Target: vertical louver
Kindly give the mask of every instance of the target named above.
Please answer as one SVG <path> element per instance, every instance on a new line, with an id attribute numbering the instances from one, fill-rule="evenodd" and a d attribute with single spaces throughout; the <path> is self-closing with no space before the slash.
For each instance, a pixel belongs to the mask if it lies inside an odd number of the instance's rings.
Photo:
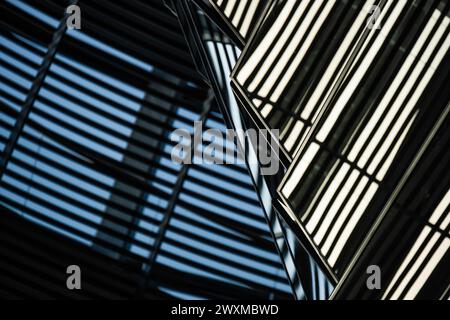
<path id="1" fill-rule="evenodd" d="M 450 41 L 448 9 L 444 2 L 422 2 L 417 6 L 411 6 L 405 1 L 386 1 L 383 5 L 380 20 L 382 28 L 368 30 L 367 35 L 359 40 L 361 48 L 353 53 L 355 60 L 349 63 L 341 82 L 329 88 L 330 96 L 320 91 L 327 103 L 321 108 L 319 120 L 314 123 L 311 133 L 279 188 L 280 194 L 287 202 L 299 220 L 300 224 L 331 270 L 339 276 L 344 270 L 359 244 L 351 240 L 354 233 L 364 234 L 374 218 L 368 215 L 370 204 L 377 201 L 387 190 L 380 188 L 396 181 L 389 172 L 396 169 L 391 165 L 405 158 L 412 162 L 413 157 L 399 152 L 409 137 L 409 143 L 419 146 L 424 141 L 415 136 L 419 130 L 430 130 L 430 125 L 419 125 L 428 116 L 435 119 L 448 107 L 448 98 L 438 95 L 447 86 L 448 64 Z"/>

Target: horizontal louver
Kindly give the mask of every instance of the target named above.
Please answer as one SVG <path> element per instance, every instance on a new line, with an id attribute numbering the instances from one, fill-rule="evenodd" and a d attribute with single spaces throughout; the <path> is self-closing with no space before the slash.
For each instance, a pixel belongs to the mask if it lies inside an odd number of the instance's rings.
<path id="1" fill-rule="evenodd" d="M 448 282 L 448 267 L 450 263 L 450 194 L 448 182 L 450 178 L 448 170 L 450 157 L 449 148 L 449 116 L 448 109 L 446 114 L 440 119 L 429 138 L 429 144 L 424 145 L 422 156 L 418 156 L 417 164 L 412 166 L 407 180 L 398 188 L 398 192 L 392 194 L 392 201 L 382 214 L 386 217 L 380 223 L 369 243 L 367 248 L 355 262 L 353 267 L 340 284 L 335 294 L 335 298 L 392 299 L 449 299 Z M 366 276 L 366 269 L 368 265 L 378 265 L 382 271 L 384 284 L 380 290 L 368 291 L 361 280 Z"/>
<path id="2" fill-rule="evenodd" d="M 214 167 L 175 165 L 170 158 L 174 142 L 169 138 L 175 129 L 184 128 L 192 132 L 194 121 L 203 119 L 208 127 L 223 130 L 222 117 L 210 110 L 208 90 L 197 75 L 176 20 L 159 0 L 146 2 L 136 1 L 79 1 L 82 13 L 82 30 L 68 30 L 57 44 L 57 55 L 48 56 L 49 45 L 66 9 L 56 1 L 38 2 L 7 1 L 1 4 L 2 16 L 8 13 L 8 19 L 2 19 L 0 37 L 1 143 L 7 144 L 21 108 L 28 97 L 33 96 L 28 115 L 23 124 L 1 177 L 0 202 L 10 211 L 55 233 L 68 238 L 67 247 L 86 246 L 92 263 L 96 260 L 95 253 L 107 261 L 116 261 L 118 268 L 132 264 L 135 277 L 134 290 L 125 290 L 119 294 L 113 286 L 106 292 L 97 292 L 94 296 L 144 297 L 141 286 L 155 288 L 172 296 L 184 298 L 290 297 L 281 265 L 250 179 L 244 167 Z M 57 297 L 58 288 L 50 279 L 46 282 L 38 278 L 26 283 L 28 276 L 19 274 L 8 262 L 1 266 L 7 269 L 13 280 L 29 287 L 40 286 L 40 290 L 15 292 L 20 296 Z M 37 91 L 29 92 L 45 57 L 51 60 Z M 22 242 L 20 250 L 30 252 L 34 242 Z M 22 24 L 15 23 L 14 16 L 21 17 Z M 4 257 L 12 250 L 4 246 Z M 44 292 L 47 285 L 55 289 Z"/>

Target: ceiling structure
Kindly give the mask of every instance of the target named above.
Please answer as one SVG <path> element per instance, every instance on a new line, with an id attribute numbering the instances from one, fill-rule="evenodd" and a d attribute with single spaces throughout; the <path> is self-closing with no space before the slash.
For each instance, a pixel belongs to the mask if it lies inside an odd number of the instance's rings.
<path id="1" fill-rule="evenodd" d="M 173 1 L 167 1 L 178 15 L 196 61 L 207 60 L 198 53 L 198 45 L 193 34 L 205 35 L 205 26 L 195 28 L 192 11 L 200 11 L 218 26 L 241 51 L 230 73 L 226 71 L 241 116 L 228 119 L 229 126 L 234 126 L 243 121 L 247 128 L 280 130 L 279 141 L 266 140 L 278 149 L 282 172 L 266 180 L 270 196 L 261 188 L 258 192 L 270 201 L 285 232 L 292 232 L 321 271 L 321 276 L 336 287 L 330 298 L 400 299 L 447 298 L 449 294 L 450 239 L 449 232 L 450 179 L 448 173 L 448 120 L 450 108 L 449 76 L 450 34 L 450 4 L 446 1 L 308 1 L 193 1 L 189 1 L 197 10 L 189 10 Z M 367 269 L 375 264 L 381 271 L 387 287 L 371 291 L 366 285 Z M 298 268 L 300 282 L 307 288 L 311 271 Z M 298 267 L 304 259 L 303 255 L 295 261 Z M 212 61 L 225 60 L 219 53 Z M 222 107 L 233 109 L 234 102 Z M 248 30 L 245 21 L 252 21 Z M 307 298 L 316 298 L 306 293 Z"/>
<path id="2" fill-rule="evenodd" d="M 48 1 L 12 1 L 1 2 L 0 37 L 0 139 L 1 160 L 0 203 L 2 207 L 0 253 L 1 295 L 9 297 L 144 298 L 148 297 L 290 299 L 292 291 L 245 165 L 214 166 L 210 165 L 176 165 L 171 160 L 171 133 L 176 129 L 193 130 L 194 121 L 201 120 L 205 128 L 226 129 L 211 90 L 196 70 L 177 20 L 161 1 L 78 1 L 82 14 L 82 30 L 66 30 L 65 8 L 74 2 Z M 80 295 L 57 285 L 65 284 L 66 266 L 77 263 L 87 275 L 86 291 Z"/>
<path id="3" fill-rule="evenodd" d="M 450 279 L 450 183 L 449 168 L 450 56 L 450 2 L 442 0 L 286 1 L 183 0 L 39 1 L 8 0 L 0 4 L 0 205 L 3 213 L 0 219 L 0 295 L 8 297 L 130 298 L 335 299 L 448 299 Z M 279 130 L 279 139 L 267 139 L 280 169 L 275 175 L 263 175 L 264 164 L 255 162 L 260 148 L 240 134 L 232 144 L 237 154 L 246 160 L 243 165 L 178 165 L 171 162 L 172 131 L 183 128 L 194 134 L 193 121 L 202 121 L 204 129 Z M 69 263 L 86 267 L 88 290 L 81 295 L 59 287 Z M 64 8 L 76 3 L 82 11 L 82 30 L 66 30 Z M 371 266 L 380 268 L 383 286 L 373 291 L 366 284 Z"/>

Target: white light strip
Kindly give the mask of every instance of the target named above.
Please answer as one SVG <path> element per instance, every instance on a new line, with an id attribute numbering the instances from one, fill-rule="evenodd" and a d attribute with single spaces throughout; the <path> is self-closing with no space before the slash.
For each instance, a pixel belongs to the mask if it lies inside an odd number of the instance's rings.
<path id="1" fill-rule="evenodd" d="M 419 112 L 417 110 L 399 138 L 396 142 L 394 147 L 388 157 L 384 162 L 382 166 L 376 176 L 377 181 L 382 181 L 384 178 L 388 170 L 394 159 L 397 154 L 400 147 L 411 127 Z"/>
<path id="2" fill-rule="evenodd" d="M 317 111 L 320 109 L 315 107 L 330 81 L 333 74 L 336 70 L 344 56 L 345 53 L 348 49 L 362 24 L 365 23 L 366 17 L 374 2 L 373 0 L 371 1 L 366 1 L 364 8 L 359 14 L 339 47 L 332 60 L 313 93 L 308 101 L 301 114 L 301 117 L 308 119 L 313 110 Z M 299 138 L 298 133 L 297 135 L 294 130 L 289 132 L 289 136 L 285 148 L 291 151 L 294 144 Z M 292 124 L 293 119 L 290 119 L 286 127 L 286 129 Z M 301 145 L 299 144 L 294 152 L 296 154 Z M 331 86 L 327 91 L 327 95 L 331 90 L 333 86 Z M 288 132 L 284 131 L 281 136 L 283 136 Z M 296 125 L 298 125 L 298 120 Z"/>
<path id="3" fill-rule="evenodd" d="M 285 5 L 281 11 L 279 17 L 275 21 L 257 47 L 252 53 L 248 60 L 245 63 L 237 75 L 237 79 L 240 84 L 243 84 L 250 76 L 255 69 L 256 69 L 257 65 L 269 49 L 270 47 L 266 44 L 271 43 L 276 38 L 293 7 L 295 5 L 295 1 L 288 1 Z"/>
<path id="4" fill-rule="evenodd" d="M 448 227 L 450 223 L 450 212 L 447 212 L 447 215 L 442 223 L 441 222 L 440 229 L 444 231 L 447 230 Z M 447 234 L 450 235 L 450 232 Z"/>
<path id="5" fill-rule="evenodd" d="M 236 27 L 238 24 L 243 14 L 243 12 L 248 1 L 241 0 L 239 3 L 237 10 L 232 20 L 232 25 Z"/>
<path id="6" fill-rule="evenodd" d="M 317 191 L 318 192 L 315 192 L 313 200 L 310 202 L 313 204 L 317 203 L 321 197 L 321 195 L 324 191 L 326 187 L 326 186 L 331 180 L 331 175 L 327 175 Z M 302 216 L 302 221 L 305 222 L 308 217 L 312 214 L 312 206 L 310 205 Z M 335 172 L 339 166 L 341 162 L 340 161 L 336 161 L 330 171 L 331 172 Z"/>
<path id="7" fill-rule="evenodd" d="M 262 81 L 263 81 L 265 76 L 267 76 L 267 69 L 275 63 L 288 39 L 292 34 L 296 25 L 302 16 L 309 2 L 310 1 L 303 1 L 298 7 L 288 24 L 280 36 L 276 39 L 270 39 L 269 45 L 275 42 L 275 44 L 269 54 L 266 58 L 263 63 L 264 67 L 260 68 L 256 74 L 252 81 L 248 87 L 248 91 L 253 92 Z M 267 87 L 272 88 L 276 79 L 272 80 L 274 78 L 269 75 L 266 79 L 263 88 L 266 88 L 265 90 L 261 89 L 258 94 L 263 97 L 267 97 Z M 272 72 L 273 73 L 277 71 L 277 67 L 279 64 L 279 60 Z M 294 40 L 290 43 L 290 46 L 296 46 L 292 43 Z M 265 95 L 260 93 L 265 92 Z M 285 64 L 280 67 L 283 68 Z M 304 21 L 300 24 L 303 25 Z M 286 54 L 287 49 L 284 53 Z"/>
<path id="8" fill-rule="evenodd" d="M 355 205 L 357 200 L 364 189 L 369 179 L 366 177 L 362 177 L 347 203 L 346 204 L 332 228 L 321 250 L 324 256 L 326 256 L 331 247 L 331 246 L 343 224 L 352 209 Z M 361 174 L 358 170 L 353 170 L 353 171 L 349 178 L 350 183 L 349 184 L 350 187 L 354 185 L 357 179 Z"/>
<path id="9" fill-rule="evenodd" d="M 339 256 L 348 240 L 348 239 L 371 201 L 374 195 L 378 188 L 378 184 L 372 183 L 355 211 L 346 225 L 343 231 L 339 236 L 338 240 L 329 258 L 329 263 L 333 268 Z"/>
<path id="10" fill-rule="evenodd" d="M 344 57 L 345 52 L 347 51 L 361 26 L 364 23 L 370 7 L 372 6 L 375 0 L 372 0 L 367 2 L 365 9 L 360 12 L 352 26 L 342 42 L 338 50 L 334 56 L 327 69 L 313 93 L 301 114 L 302 118 L 308 119 L 310 115 L 315 108 L 321 96 L 325 90 L 333 75 Z M 332 89 L 330 87 L 329 91 Z"/>
<path id="11" fill-rule="evenodd" d="M 445 238 L 440 245 L 426 265 L 422 271 L 405 296 L 405 300 L 411 300 L 415 298 L 429 278 L 438 264 L 441 260 L 443 256 L 447 253 L 450 248 L 450 239 Z"/>
<path id="12" fill-rule="evenodd" d="M 327 137 L 338 118 L 345 107 L 364 76 L 367 72 L 386 39 L 386 36 L 390 31 L 397 20 L 407 2 L 406 0 L 399 0 L 396 5 L 392 13 L 389 17 L 367 54 L 352 77 L 350 81 L 335 104 L 328 117 L 317 135 L 317 139 L 323 142 Z M 385 15 L 387 11 L 384 11 L 380 17 Z"/>
<path id="13" fill-rule="evenodd" d="M 233 9 L 234 8 L 236 4 L 236 0 L 228 0 L 224 11 L 225 16 L 230 17 L 231 14 Z"/>
<path id="14" fill-rule="evenodd" d="M 322 197 L 318 205 L 314 211 L 310 219 L 306 225 L 306 228 L 309 233 L 313 232 L 319 222 L 320 218 L 325 214 L 325 210 L 331 201 L 332 198 L 337 191 L 339 186 L 343 180 L 350 167 L 347 163 L 343 163 L 341 167 Z"/>
<path id="15" fill-rule="evenodd" d="M 316 1 L 305 20 L 307 23 L 298 29 L 292 44 L 285 51 L 278 63 L 279 67 L 274 69 L 280 70 L 280 72 L 271 74 L 270 77 L 274 77 L 278 79 L 283 66 L 287 65 L 291 57 L 295 55 L 294 59 L 282 77 L 280 81 L 276 84 L 276 88 L 270 99 L 271 101 L 276 102 L 280 99 L 281 95 L 287 86 L 293 75 L 303 60 L 317 34 L 327 18 L 336 1 L 334 0 L 327 0 L 327 3 L 321 12 L 317 20 L 314 24 L 303 44 L 298 52 L 295 51 L 297 45 L 303 37 L 321 5 L 322 1 Z M 261 90 L 262 94 L 268 94 L 269 87 L 265 83 Z"/>
<path id="16" fill-rule="evenodd" d="M 256 11 L 257 7 L 259 3 L 259 0 L 249 0 L 251 1 L 250 6 L 247 12 L 246 11 L 246 15 L 241 27 L 240 32 L 243 37 L 247 36 L 248 30 L 249 32 L 251 22 Z"/>
<path id="17" fill-rule="evenodd" d="M 450 17 L 445 16 L 437 31 L 435 35 L 430 42 L 424 54 L 421 58 L 422 62 L 427 63 L 432 53 L 437 47 L 440 40 L 444 36 L 445 40 L 432 63 L 432 68 L 435 69 L 437 68 L 448 49 L 448 44 L 449 34 L 447 29 L 450 23 Z"/>
<path id="18" fill-rule="evenodd" d="M 436 225 L 441 217 L 447 209 L 450 204 L 450 191 L 449 189 L 438 205 L 435 209 L 429 220 L 430 224 Z M 441 228 L 445 231 L 446 227 L 444 224 L 444 228 Z"/>
<path id="19" fill-rule="evenodd" d="M 413 95 L 399 117 L 396 120 L 394 127 L 389 131 L 389 135 L 383 142 L 382 146 L 378 149 L 377 148 L 377 153 L 373 159 L 373 160 L 368 168 L 368 171 L 371 175 L 382 159 L 391 144 L 400 130 L 402 126 L 422 95 L 431 79 L 436 71 L 437 70 L 430 67 L 422 78 L 420 82 Z M 450 46 L 450 34 L 449 34 L 444 44 L 441 48 L 433 61 L 438 65 L 442 60 L 445 54 L 448 50 Z M 419 61 L 417 65 L 421 65 L 421 69 L 424 67 L 423 62 Z"/>
<path id="20" fill-rule="evenodd" d="M 255 97 L 252 101 L 255 106 L 257 109 L 261 106 L 262 102 L 262 100 L 256 98 Z"/>
<path id="21" fill-rule="evenodd" d="M 400 276 L 411 262 L 414 256 L 424 242 L 426 238 L 432 230 L 429 226 L 425 226 L 417 239 L 413 245 L 397 271 L 394 277 L 391 281 L 382 298 L 382 299 L 386 299 L 389 294 L 393 288 L 394 285 L 398 280 Z M 435 226 L 447 209 L 450 203 L 450 191 L 449 189 L 443 198 L 433 212 L 433 213 L 429 219 L 429 223 Z M 403 291 L 407 284 L 407 283 L 414 274 L 409 275 L 409 272 L 406 278 L 402 279 L 401 287 L 401 291 L 399 286 L 394 294 L 391 299 L 397 299 Z M 419 258 L 415 263 L 419 265 L 424 258 L 420 259 L 420 257 L 425 256 L 430 249 L 427 249 L 430 244 L 424 249 L 424 250 Z M 445 230 L 449 223 L 441 225 L 442 230 Z M 436 233 L 433 238 L 438 238 L 440 234 Z M 423 281 L 427 281 L 425 280 L 429 277 L 427 275 Z M 449 245 L 447 242 L 447 250 Z M 448 242 L 448 239 L 444 240 Z M 419 289 L 423 286 L 422 284 Z M 415 270 L 418 268 L 416 266 Z M 421 275 L 419 278 L 423 277 Z M 450 217 L 448 214 L 447 217 Z"/>
<path id="22" fill-rule="evenodd" d="M 417 239 L 406 257 L 403 261 L 387 288 L 382 298 L 384 300 L 390 292 L 402 273 L 403 273 L 407 266 L 411 261 L 413 257 L 419 249 L 419 248 L 423 242 L 424 242 L 426 237 L 427 237 L 431 230 L 431 228 L 427 227 L 425 227 Z"/>
<path id="23" fill-rule="evenodd" d="M 370 29 L 369 35 L 368 36 L 364 41 L 363 45 L 359 50 L 356 56 L 356 57 L 351 64 L 349 70 L 348 74 L 351 74 L 356 67 L 357 64 L 359 60 L 364 53 L 367 48 L 370 44 L 375 36 L 377 32 L 376 33 L 377 29 L 375 24 L 374 27 Z M 382 9 L 381 14 L 377 19 L 377 24 L 381 23 L 381 22 L 385 17 L 388 13 L 388 11 L 391 6 L 395 1 L 393 0 L 387 0 L 386 4 L 385 5 Z"/>
<path id="24" fill-rule="evenodd" d="M 349 154 L 348 159 L 353 162 L 354 162 L 358 154 L 361 150 L 364 144 L 370 136 L 370 133 L 375 129 L 376 131 L 376 126 L 382 115 L 384 113 L 404 78 L 405 78 L 408 71 L 414 61 L 414 57 L 408 56 L 404 64 L 400 70 L 378 106 L 365 127 L 354 144 Z M 376 142 L 368 145 L 361 156 L 359 166 L 362 167 L 369 159 L 368 155 L 371 154 L 367 150 L 373 151 L 379 139 L 374 141 Z M 392 108 L 385 117 L 383 121 L 387 121 L 386 118 L 392 119 L 392 115 L 389 115 L 398 109 Z M 380 129 L 377 134 L 381 134 Z M 397 98 L 398 101 L 400 95 Z"/>
<path id="25" fill-rule="evenodd" d="M 422 33 L 417 42 L 409 54 L 415 57 L 417 56 L 425 43 L 426 40 L 431 33 L 432 30 L 442 14 L 441 11 L 436 9 L 433 13 L 423 32 Z"/>
<path id="26" fill-rule="evenodd" d="M 316 114 L 320 107 L 316 107 L 320 98 L 326 90 L 328 85 L 329 85 L 329 89 L 327 91 L 325 96 L 328 96 L 334 86 L 329 84 L 332 79 L 333 75 L 343 59 L 344 59 L 344 55 L 349 48 L 358 31 L 366 20 L 366 17 L 375 0 L 368 0 L 366 3 L 348 32 L 338 49 L 328 67 L 307 103 L 303 109 L 301 117 L 305 119 L 308 119 L 314 110 Z M 291 144 L 295 143 L 298 136 L 291 132 L 287 140 Z M 302 144 L 299 143 L 294 153 L 295 155 Z M 289 127 L 293 119 L 290 119 L 287 127 Z M 337 77 L 331 82 L 336 82 L 338 77 Z M 292 150 L 291 146 L 288 151 Z M 326 99 L 322 102 L 325 103 Z"/>
<path id="27" fill-rule="evenodd" d="M 403 124 L 415 105 L 416 104 L 408 103 L 399 116 L 397 114 L 417 80 L 425 65 L 419 60 L 409 78 L 397 98 L 392 104 L 392 106 L 377 129 L 376 132 L 358 162 L 358 166 L 362 168 L 370 161 L 368 172 L 372 174 L 375 168 L 374 163 L 376 164 L 383 157 L 387 150 L 386 149 L 391 145 L 386 143 L 387 141 L 392 142 Z M 382 139 L 384 134 L 387 132 L 393 121 L 395 126 L 389 131 L 388 137 L 386 137 L 382 146 L 378 146 Z M 377 151 L 375 155 L 371 155 L 373 151 Z"/>
<path id="28" fill-rule="evenodd" d="M 211 55 L 212 58 L 215 71 L 216 74 L 221 74 L 221 69 L 215 49 L 216 49 L 216 44 L 212 41 L 207 41 L 207 46 L 209 50 L 212 54 Z M 222 78 L 223 77 L 218 77 L 219 85 L 222 86 L 224 85 Z"/>
<path id="29" fill-rule="evenodd" d="M 265 118 L 269 115 L 273 108 L 271 104 L 266 104 L 262 110 L 261 113 L 264 118 Z"/>
<path id="30" fill-rule="evenodd" d="M 435 244 L 439 238 L 440 235 L 437 233 L 435 233 L 427 244 L 423 251 L 420 253 L 419 257 L 415 260 L 413 265 L 409 270 L 405 277 L 404 277 L 392 296 L 391 296 L 390 300 L 395 300 L 399 299 L 400 295 L 403 293 L 412 277 L 417 273 L 418 269 Z M 430 229 L 427 225 L 425 228 Z"/>
<path id="31" fill-rule="evenodd" d="M 333 204 L 328 211 L 317 233 L 314 238 L 315 241 L 318 245 L 322 241 L 325 236 L 326 231 L 328 230 L 331 225 L 333 219 L 339 214 L 338 210 L 343 204 L 350 191 L 353 186 L 357 176 L 358 175 L 355 169 L 352 174 L 347 180 L 344 185 L 339 192 Z"/>
<path id="32" fill-rule="evenodd" d="M 283 195 L 288 199 L 297 185 L 297 184 L 301 179 L 320 148 L 318 144 L 312 143 L 293 171 L 282 190 Z"/>
<path id="33" fill-rule="evenodd" d="M 400 86 L 408 71 L 411 67 L 416 55 L 409 55 L 392 83 L 378 106 L 365 127 L 354 144 L 349 154 L 348 159 L 352 162 L 354 162 L 358 153 L 359 153 L 370 134 L 374 130 L 377 123 L 386 109 L 389 103 Z M 427 24 L 411 52 L 417 53 L 423 46 L 427 38 L 431 32 L 437 20 L 432 18 Z M 440 11 L 436 10 L 433 15 L 433 17 L 439 18 Z"/>
<path id="34" fill-rule="evenodd" d="M 288 138 L 284 145 L 288 152 L 290 152 L 294 146 L 296 139 L 300 134 L 304 126 L 303 122 L 299 120 L 297 120 L 295 125 L 291 132 L 291 133 Z"/>

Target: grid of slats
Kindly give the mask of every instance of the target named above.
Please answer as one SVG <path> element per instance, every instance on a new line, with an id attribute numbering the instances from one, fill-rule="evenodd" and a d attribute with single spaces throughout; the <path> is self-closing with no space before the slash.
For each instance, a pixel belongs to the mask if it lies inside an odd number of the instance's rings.
<path id="1" fill-rule="evenodd" d="M 443 90 L 448 84 L 446 77 L 449 73 L 448 64 L 450 43 L 449 4 L 443 1 L 427 2 L 417 1 L 414 6 L 405 1 L 384 1 L 380 18 L 381 30 L 372 29 L 359 41 L 360 49 L 355 55 L 355 60 L 346 64 L 350 67 L 342 77 L 342 82 L 322 91 L 320 85 L 316 88 L 327 102 L 321 112 L 320 120 L 315 123 L 311 134 L 305 142 L 279 190 L 298 217 L 307 234 L 333 272 L 341 274 L 347 265 L 341 259 L 344 253 L 349 258 L 359 245 L 350 240 L 355 230 L 362 234 L 370 224 L 371 219 L 366 216 L 370 204 L 380 191 L 380 187 L 390 178 L 388 173 L 394 162 L 402 155 L 400 151 L 407 137 L 415 133 L 414 126 L 419 115 L 427 112 L 438 115 L 448 106 L 448 97 L 439 96 L 438 89 Z"/>
<path id="2" fill-rule="evenodd" d="M 411 3 L 403 3 L 403 8 L 395 7 L 392 1 L 371 1 L 356 2 L 346 1 L 287 1 L 277 4 L 275 8 L 245 50 L 233 75 L 234 83 L 237 89 L 237 93 L 243 97 L 249 111 L 261 125 L 280 129 L 281 144 L 289 161 L 294 158 L 314 123 L 320 118 L 321 110 L 336 102 L 335 97 L 350 73 L 356 71 L 355 67 L 360 60 L 361 55 L 365 55 L 372 43 L 377 44 L 375 34 L 389 33 L 389 28 L 398 28 L 384 23 L 394 21 L 387 18 L 397 15 L 401 16 L 405 13 L 420 15 L 409 10 Z M 373 28 L 369 30 L 370 19 L 374 12 L 374 5 L 378 6 L 381 14 Z M 436 9 L 439 5 L 439 1 L 428 4 Z M 421 8 L 426 5 L 418 1 L 417 6 Z M 427 15 L 427 8 L 423 8 L 423 15 Z M 379 32 L 377 26 L 383 26 Z"/>
<path id="3" fill-rule="evenodd" d="M 81 35 L 75 31 L 70 32 L 63 41 L 35 101 L 28 120 L 18 141 L 2 180 L 4 201 L 11 205 L 16 204 L 21 212 L 29 210 L 32 217 L 54 228 L 52 220 L 65 226 L 62 230 L 69 233 L 74 228 L 76 238 L 92 245 L 98 232 L 102 231 L 114 239 L 122 236 L 114 224 L 120 225 L 123 218 L 125 226 L 132 227 L 129 220 L 121 217 L 136 215 L 131 205 L 138 204 L 157 212 L 163 210 L 170 196 L 174 176 L 178 174 L 180 168 L 170 167 L 170 155 L 167 150 L 170 146 L 169 132 L 181 125 L 187 126 L 198 117 L 182 108 L 175 111 L 177 104 L 201 104 L 200 100 L 188 100 L 176 96 L 177 83 L 167 83 L 173 88 L 165 88 L 155 79 L 156 86 L 145 74 L 158 73 L 153 66 L 140 61 L 115 49 L 102 47 L 91 32 L 91 28 L 88 23 Z M 25 41 L 21 38 L 13 43 L 21 48 L 22 56 L 32 68 L 40 62 L 34 57 L 45 53 L 46 48 L 37 42 Z M 83 62 L 88 61 L 94 64 L 96 59 L 108 62 L 114 75 L 114 58 L 118 59 L 117 64 L 128 71 L 120 80 Z M 57 26 L 58 20 L 44 17 L 42 11 L 35 11 L 35 18 L 49 25 Z M 34 13 L 24 3 L 16 2 L 9 5 L 18 11 Z M 147 219 L 149 224 L 158 225 L 161 215 L 155 214 Z M 75 59 L 64 53 L 78 47 L 78 55 Z M 85 20 L 89 21 L 89 7 L 82 7 L 86 13 Z M 107 226 L 102 219 L 112 220 L 113 225 Z M 26 90 L 26 83 L 20 79 L 18 83 Z M 10 42 L 18 36 L 10 32 Z M 130 238 L 131 242 L 143 243 L 141 240 Z M 152 194 L 153 198 L 145 198 L 144 193 Z M 134 83 L 123 81 L 134 78 Z M 20 105 L 20 101 L 14 100 L 15 105 Z M 147 230 L 149 237 L 154 233 Z"/>
<path id="4" fill-rule="evenodd" d="M 350 64 L 352 54 L 358 51 L 358 40 L 364 32 L 370 6 L 376 1 L 359 2 L 343 1 L 284 1 L 277 3 L 257 34 L 251 40 L 233 73 L 234 83 L 238 93 L 246 104 L 249 112 L 265 126 L 280 129 L 281 146 L 290 160 L 297 152 L 303 139 L 316 119 L 321 106 L 327 102 L 326 92 L 330 92 L 339 76 L 339 72 L 345 76 L 345 65 Z"/>
<path id="5" fill-rule="evenodd" d="M 56 1 L 34 3 L 23 1 L 7 1 L 1 4 L 2 16 L 0 39 L 1 53 L 1 135 L 6 143 L 19 110 L 27 96 L 34 95 L 35 99 L 1 178 L 0 201 L 5 207 L 26 219 L 83 244 L 119 262 L 123 261 L 143 267 L 134 269 L 135 274 L 146 275 L 141 285 L 150 285 L 179 298 L 220 298 L 288 296 L 289 288 L 267 226 L 245 168 L 239 167 L 210 168 L 199 166 L 188 167 L 174 164 L 171 160 L 172 141 L 169 136 L 174 129 L 185 128 L 193 132 L 193 122 L 208 115 L 208 125 L 223 129 L 221 115 L 205 113 L 208 92 L 196 73 L 176 20 L 160 1 L 130 1 L 79 1 L 82 12 L 82 30 L 67 30 L 37 93 L 29 91 L 54 33 L 66 8 Z M 137 284 L 135 295 L 140 295 Z M 22 18 L 18 25 L 16 17 Z"/>
<path id="6" fill-rule="evenodd" d="M 368 250 L 362 254 L 349 274 L 343 280 L 336 293 L 336 298 L 346 297 L 351 298 L 359 297 L 365 299 L 449 299 L 448 285 L 449 281 L 448 268 L 450 261 L 450 199 L 449 182 L 450 178 L 448 168 L 450 158 L 449 147 L 449 132 L 450 118 L 447 112 L 440 120 L 429 140 L 429 144 L 411 172 L 409 177 L 401 187 L 398 193 L 392 195 L 393 200 L 390 205 L 385 211 L 386 218 L 382 222 L 368 244 Z M 366 269 L 368 265 L 378 265 L 382 272 L 384 284 L 380 290 L 371 291 L 362 285 L 366 276 Z"/>
<path id="7" fill-rule="evenodd" d="M 375 230 L 384 215 L 380 213 L 389 202 L 422 147 L 427 144 L 435 125 L 448 110 L 449 45 L 449 4 L 445 1 L 343 1 L 280 1 L 265 20 L 261 28 L 246 45 L 232 76 L 233 87 L 257 128 L 281 128 L 281 143 L 286 155 L 286 165 L 293 164 L 278 191 L 287 204 L 289 217 L 296 217 L 298 235 L 338 283 L 338 298 L 383 298 L 377 293 L 369 293 L 366 288 L 357 294 L 351 287 L 365 284 L 367 260 L 359 264 L 358 279 L 354 275 L 339 281 L 369 232 Z M 369 243 L 367 250 L 377 256 L 374 264 L 383 265 L 382 271 L 395 278 L 384 297 L 413 299 L 424 297 L 447 298 L 448 290 L 445 269 L 448 265 L 448 226 L 446 222 L 448 178 L 441 170 L 442 185 L 421 189 L 411 193 L 409 201 L 416 205 L 407 219 L 401 217 L 403 229 L 386 227 L 380 228 L 378 240 Z M 438 169 L 447 166 L 444 154 L 439 165 L 432 150 L 428 149 L 423 165 L 430 175 L 433 164 Z M 433 196 L 433 208 L 425 208 L 417 201 Z M 222 1 L 224 9 L 228 7 L 228 16 L 235 12 L 231 2 Z M 417 238 L 399 239 L 405 233 L 417 232 Z M 396 255 L 409 255 L 402 266 L 396 260 Z M 402 246 L 397 248 L 395 243 L 382 240 L 395 237 Z M 226 56 L 216 44 L 209 52 L 219 51 L 219 56 Z M 395 220 L 395 213 L 389 212 L 385 221 Z M 220 65 L 223 59 L 213 59 L 213 65 Z M 425 217 L 434 211 L 434 222 Z M 441 141 L 441 154 L 445 149 L 445 142 Z M 411 176 L 411 184 L 421 184 Z M 219 80 L 225 75 L 217 71 Z M 341 294 L 341 286 L 349 290 Z M 420 195 L 414 202 L 412 194 Z M 442 130 L 449 130 L 447 123 Z M 415 270 L 408 273 L 409 266 Z M 402 201 L 398 206 L 407 206 Z"/>

